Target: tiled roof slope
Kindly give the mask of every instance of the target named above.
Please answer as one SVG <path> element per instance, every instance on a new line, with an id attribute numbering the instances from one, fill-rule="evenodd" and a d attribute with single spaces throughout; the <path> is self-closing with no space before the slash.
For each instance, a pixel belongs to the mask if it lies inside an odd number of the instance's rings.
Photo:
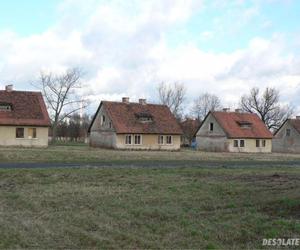
<path id="1" fill-rule="evenodd" d="M 219 111 L 215 112 L 210 112 L 215 118 L 223 129 L 229 138 L 259 138 L 270 139 L 273 137 L 271 133 L 266 126 L 259 117 L 255 114 L 246 113 L 232 112 L 222 112 Z M 250 124 L 250 127 L 246 128 L 242 128 L 241 124 Z"/>
<path id="2" fill-rule="evenodd" d="M 41 93 L 39 92 L 14 91 L 9 91 L 3 90 L 0 93 L 0 104 L 8 104 L 12 106 L 12 110 L 8 111 L 0 110 L 0 125 L 5 125 L 28 126 L 50 126 L 50 121 L 48 113 Z"/>
<path id="3" fill-rule="evenodd" d="M 289 119 L 289 120 L 291 124 L 298 132 L 299 134 L 300 132 L 300 119 Z"/>
<path id="4" fill-rule="evenodd" d="M 200 125 L 201 125 L 201 121 L 197 119 L 186 119 L 185 121 L 181 122 L 181 127 L 183 131 L 184 134 L 195 135 L 199 129 Z"/>
<path id="5" fill-rule="evenodd" d="M 182 134 L 182 130 L 173 114 L 172 114 L 167 106 L 163 105 L 149 104 L 131 103 L 115 102 L 103 101 L 99 106 L 103 105 L 104 110 L 107 112 L 110 118 L 117 133 L 123 134 L 128 133 L 151 134 Z M 139 121 L 138 117 L 144 116 L 153 118 L 151 122 L 143 122 Z"/>

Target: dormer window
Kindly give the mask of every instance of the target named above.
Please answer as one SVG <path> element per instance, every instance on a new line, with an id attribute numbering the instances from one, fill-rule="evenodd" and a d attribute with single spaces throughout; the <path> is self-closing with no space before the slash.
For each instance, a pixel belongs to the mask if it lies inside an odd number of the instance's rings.
<path id="1" fill-rule="evenodd" d="M 0 103 L 0 111 L 11 111 L 12 109 L 12 104 L 6 103 Z"/>
<path id="2" fill-rule="evenodd" d="M 247 121 L 237 121 L 237 124 L 242 128 L 251 128 L 252 127 L 252 123 Z"/>
<path id="3" fill-rule="evenodd" d="M 153 116 L 148 112 L 142 112 L 135 114 L 135 115 L 138 121 L 143 123 L 152 122 L 153 120 Z"/>

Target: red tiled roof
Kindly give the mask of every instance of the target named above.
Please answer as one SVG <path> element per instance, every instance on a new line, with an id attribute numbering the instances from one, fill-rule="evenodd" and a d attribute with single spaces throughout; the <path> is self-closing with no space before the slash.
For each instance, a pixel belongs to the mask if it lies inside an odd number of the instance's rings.
<path id="1" fill-rule="evenodd" d="M 229 138 L 263 138 L 268 139 L 273 137 L 271 133 L 266 126 L 259 117 L 255 114 L 246 113 L 230 112 L 222 112 L 216 111 L 218 112 L 211 112 Z M 250 127 L 244 128 L 242 126 L 243 124 Z"/>
<path id="2" fill-rule="evenodd" d="M 123 134 L 128 133 L 151 134 L 182 134 L 182 130 L 173 114 L 170 111 L 168 107 L 164 105 L 148 104 L 130 103 L 116 102 L 102 101 L 95 116 L 95 118 L 102 104 L 104 109 L 108 114 L 117 133 Z M 153 119 L 151 122 L 140 122 L 138 118 L 142 116 Z"/>
<path id="3" fill-rule="evenodd" d="M 16 91 L 12 91 L 0 90 L 0 103 L 12 105 L 12 111 L 6 111 L 0 110 L 0 125 L 5 125 L 28 126 L 50 126 L 50 121 L 48 113 L 41 93 L 39 92 Z"/>
<path id="4" fill-rule="evenodd" d="M 300 132 L 300 119 L 289 119 L 289 120 L 291 124 L 298 132 L 299 134 Z"/>

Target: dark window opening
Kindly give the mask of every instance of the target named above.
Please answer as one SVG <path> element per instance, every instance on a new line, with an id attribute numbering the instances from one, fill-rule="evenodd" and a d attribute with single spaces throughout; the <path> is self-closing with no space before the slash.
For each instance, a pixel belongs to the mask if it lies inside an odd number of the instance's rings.
<path id="1" fill-rule="evenodd" d="M 24 128 L 16 128 L 16 138 L 24 138 Z"/>
<path id="2" fill-rule="evenodd" d="M 260 140 L 256 140 L 256 147 L 260 147 Z"/>
<path id="3" fill-rule="evenodd" d="M 213 131 L 214 129 L 214 123 L 210 123 L 210 131 Z"/>
<path id="4" fill-rule="evenodd" d="M 240 140 L 240 147 L 245 147 L 245 141 L 244 140 Z"/>
<path id="5" fill-rule="evenodd" d="M 290 129 L 286 129 L 286 136 L 290 136 L 291 132 L 291 130 Z"/>
<path id="6" fill-rule="evenodd" d="M 238 147 L 238 140 L 234 140 L 234 147 Z"/>

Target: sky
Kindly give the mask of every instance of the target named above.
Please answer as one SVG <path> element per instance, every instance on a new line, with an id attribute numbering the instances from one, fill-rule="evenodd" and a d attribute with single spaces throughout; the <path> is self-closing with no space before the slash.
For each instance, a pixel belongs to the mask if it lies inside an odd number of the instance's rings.
<path id="1" fill-rule="evenodd" d="M 157 102 L 157 87 L 160 82 L 179 82 L 184 84 L 187 90 L 187 96 L 185 104 L 185 113 L 189 113 L 193 100 L 203 93 L 208 92 L 218 95 L 226 107 L 236 108 L 241 95 L 248 93 L 251 88 L 256 87 L 263 89 L 267 87 L 274 87 L 279 89 L 281 93 L 280 103 L 294 105 L 296 113 L 300 115 L 300 0 L 145 0 L 43 0 L 11 1 L 0 1 L 0 89 L 9 84 L 14 84 L 14 88 L 20 90 L 33 90 L 32 82 L 36 81 L 41 71 L 60 73 L 69 68 L 78 67 L 84 70 L 82 94 L 87 96 L 92 101 L 88 111 L 93 113 L 101 100 L 121 100 L 121 96 L 129 96 L 134 102 L 139 98 L 145 98 L 150 102 Z"/>

